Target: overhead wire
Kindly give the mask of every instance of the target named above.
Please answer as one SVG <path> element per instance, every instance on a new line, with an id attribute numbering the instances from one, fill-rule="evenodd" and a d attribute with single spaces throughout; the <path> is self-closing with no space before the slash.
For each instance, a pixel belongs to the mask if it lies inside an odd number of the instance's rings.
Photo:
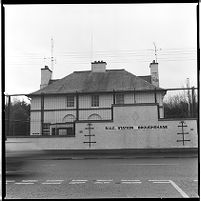
<path id="1" fill-rule="evenodd" d="M 102 50 L 94 51 L 94 57 L 102 56 L 107 58 L 107 60 L 110 60 L 118 58 L 121 60 L 123 57 L 123 59 L 127 59 L 131 58 L 141 62 L 147 62 L 147 57 L 150 57 L 150 60 L 153 56 L 153 49 L 142 49 L 140 50 L 119 50 L 113 51 L 109 50 L 105 51 Z M 179 61 L 183 60 L 187 61 L 192 60 L 196 60 L 196 49 L 194 48 L 182 48 L 178 49 L 174 48 L 168 48 L 170 49 L 165 49 L 160 51 L 160 53 L 158 53 L 158 60 L 165 61 Z M 8 65 L 37 65 L 42 62 L 44 62 L 47 58 L 46 62 L 48 62 L 49 57 L 43 56 L 41 54 L 31 53 L 26 53 L 28 54 L 14 55 L 9 55 L 8 54 L 7 59 L 10 57 L 15 57 L 19 59 L 23 58 L 26 62 L 26 63 L 14 63 L 8 63 Z M 84 52 L 63 52 L 63 54 L 61 54 L 62 52 L 55 54 L 55 57 L 60 57 L 62 61 L 62 62 L 75 63 L 79 64 L 80 63 L 89 63 L 87 62 L 79 61 L 79 62 L 74 60 L 79 59 L 90 59 L 90 52 L 86 51 Z M 117 61 L 113 61 L 113 63 L 117 63 Z M 184 55 L 186 57 L 181 57 Z M 20 61 L 15 61 L 18 62 Z"/>

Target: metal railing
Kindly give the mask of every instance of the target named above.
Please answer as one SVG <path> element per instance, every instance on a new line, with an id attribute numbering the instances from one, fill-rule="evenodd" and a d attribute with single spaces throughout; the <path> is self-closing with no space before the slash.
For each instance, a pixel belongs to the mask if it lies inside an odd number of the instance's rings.
<path id="1" fill-rule="evenodd" d="M 13 95 L 5 95 L 4 121 L 5 127 L 5 132 L 6 136 L 30 136 L 31 125 L 40 125 L 40 128 L 43 128 L 43 124 L 51 123 L 49 122 L 45 122 L 44 118 L 45 112 L 48 112 L 43 108 L 46 108 L 46 102 L 42 98 L 40 104 L 41 109 L 37 111 L 39 114 L 38 119 L 31 119 L 31 108 L 30 106 L 31 102 L 29 97 L 25 94 L 15 94 Z M 172 118 L 198 118 L 198 89 L 193 87 L 191 88 L 176 88 L 166 89 L 166 94 L 163 100 L 164 117 L 165 119 Z M 78 102 L 76 102 L 76 106 L 74 109 L 75 121 L 85 121 L 89 115 L 89 111 L 94 111 L 94 113 L 102 112 L 103 116 L 105 115 L 104 121 L 107 120 L 113 120 L 113 110 L 112 105 L 106 107 L 100 108 L 79 108 Z M 62 123 L 62 117 L 58 116 L 53 120 L 54 124 L 58 124 Z M 59 109 L 59 111 L 64 111 L 67 113 L 71 110 L 65 109 Z M 51 112 L 56 112 L 58 110 L 56 109 Z M 115 102 L 115 98 L 113 96 L 113 102 Z M 76 94 L 77 98 L 79 95 L 77 92 Z M 86 115 L 84 117 L 83 115 L 85 111 Z M 145 100 L 146 104 L 148 102 Z"/>

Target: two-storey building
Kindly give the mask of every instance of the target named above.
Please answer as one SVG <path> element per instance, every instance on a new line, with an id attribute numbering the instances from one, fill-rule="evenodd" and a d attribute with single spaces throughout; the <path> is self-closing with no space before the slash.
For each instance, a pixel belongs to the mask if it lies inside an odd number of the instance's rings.
<path id="1" fill-rule="evenodd" d="M 126 105 L 134 106 L 143 106 L 143 104 L 157 105 L 157 112 L 158 118 L 164 118 L 163 102 L 163 98 L 167 91 L 159 87 L 158 63 L 154 61 L 150 64 L 150 75 L 146 76 L 137 76 L 123 69 L 106 69 L 106 62 L 98 61 L 91 63 L 91 70 L 83 71 L 75 71 L 61 79 L 53 80 L 51 79 L 52 71 L 46 66 L 41 69 L 41 81 L 40 90 L 28 95 L 31 99 L 31 131 L 30 135 L 63 135 L 75 138 L 76 134 L 75 128 L 77 123 L 90 122 L 96 123 L 101 122 L 112 122 L 115 116 L 114 107 L 122 107 Z"/>

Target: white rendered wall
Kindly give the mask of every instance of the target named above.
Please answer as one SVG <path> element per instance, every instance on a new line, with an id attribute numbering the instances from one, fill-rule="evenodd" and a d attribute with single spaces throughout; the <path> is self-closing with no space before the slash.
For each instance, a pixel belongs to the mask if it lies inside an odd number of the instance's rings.
<path id="1" fill-rule="evenodd" d="M 90 132 L 96 136 L 91 137 L 91 140 L 97 142 L 90 146 L 84 142 L 89 140 L 87 136 L 84 136 L 90 133 L 86 128 L 88 127 L 87 123 L 76 123 L 75 130 L 75 137 L 59 137 L 53 138 L 49 137 L 35 138 L 32 139 L 37 145 L 43 149 L 136 149 L 163 148 L 198 148 L 197 120 L 192 120 L 188 119 L 184 120 L 184 124 L 188 126 L 183 128 L 188 134 L 185 135 L 185 139 L 190 141 L 181 142 L 177 140 L 182 140 L 182 135 L 177 133 L 182 133 L 181 122 L 183 120 L 158 120 L 157 113 L 157 106 L 153 105 L 147 105 L 139 106 L 132 106 L 114 107 L 114 122 L 105 122 L 99 123 L 91 122 L 94 129 Z M 27 140 L 31 140 L 28 137 Z"/>
<path id="2" fill-rule="evenodd" d="M 44 123 L 61 123 L 64 117 L 69 114 L 76 116 L 76 100 L 74 106 L 75 107 L 67 107 L 67 103 L 66 96 L 44 96 L 44 110 L 50 110 L 48 111 L 44 111 Z M 99 108 L 110 108 L 113 103 L 113 94 L 100 94 L 99 97 L 99 107 L 91 107 L 91 95 L 79 95 L 79 109 L 88 109 L 92 108 L 94 110 L 79 110 L 79 120 L 87 120 L 91 114 L 99 114 L 102 120 L 108 120 L 112 119 L 111 114 L 111 109 L 104 109 L 100 110 Z M 41 116 L 40 112 L 41 108 L 41 101 L 40 97 L 33 97 L 31 101 L 31 134 L 40 132 L 40 126 Z M 124 104 L 143 103 L 155 103 L 155 98 L 153 93 L 125 93 L 124 96 Z M 163 98 L 162 94 L 157 93 L 157 101 L 159 104 L 161 107 L 163 104 L 162 100 Z M 159 108 L 160 119 L 164 117 L 164 113 L 163 108 Z"/>

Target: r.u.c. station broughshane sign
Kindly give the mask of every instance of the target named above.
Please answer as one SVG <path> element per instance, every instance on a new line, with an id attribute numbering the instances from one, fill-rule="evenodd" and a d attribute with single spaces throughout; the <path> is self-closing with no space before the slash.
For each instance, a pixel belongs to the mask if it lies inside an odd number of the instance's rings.
<path id="1" fill-rule="evenodd" d="M 137 125 L 133 126 L 105 126 L 105 130 L 142 130 L 147 129 L 145 130 L 150 129 L 168 129 L 168 126 L 166 125 L 140 125 L 136 126 Z"/>

